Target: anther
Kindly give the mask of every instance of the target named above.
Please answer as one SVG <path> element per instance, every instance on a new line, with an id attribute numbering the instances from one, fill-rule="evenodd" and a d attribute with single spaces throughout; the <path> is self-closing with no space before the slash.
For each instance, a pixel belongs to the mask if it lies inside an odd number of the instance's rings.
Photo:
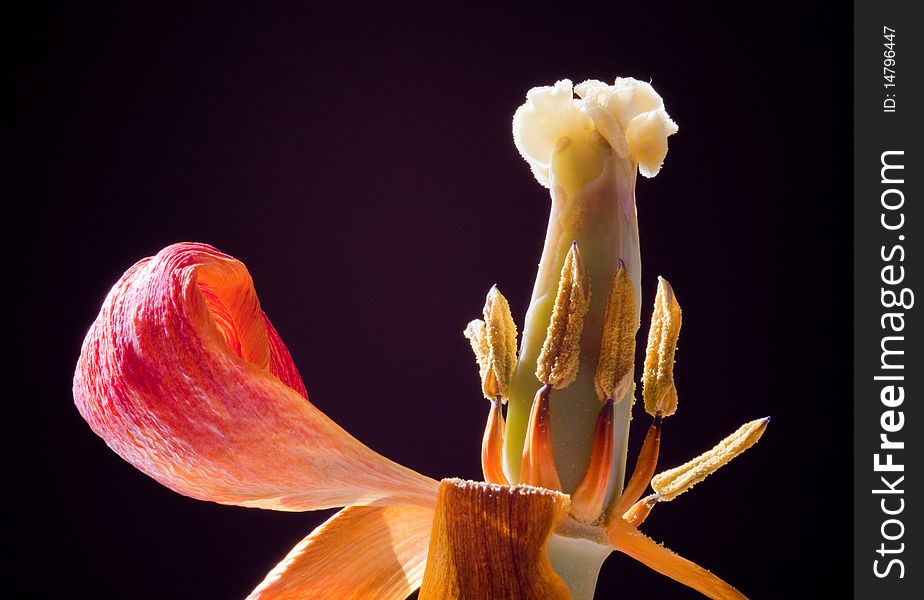
<path id="1" fill-rule="evenodd" d="M 496 396 L 506 399 L 517 361 L 517 330 L 507 301 L 495 284 L 488 293 L 483 311 L 484 320 L 486 325 L 486 341 L 489 352 L 488 360 L 496 380 Z"/>
<path id="2" fill-rule="evenodd" d="M 618 268 L 613 280 L 607 300 L 599 359 L 594 381 L 598 397 L 602 400 L 612 396 L 618 404 L 631 389 L 636 345 L 636 336 L 639 326 L 633 283 L 624 262 L 620 259 Z"/>
<path id="3" fill-rule="evenodd" d="M 487 342 L 486 324 L 481 320 L 472 320 L 467 326 L 463 333 L 465 337 L 469 340 L 477 362 L 479 367 L 479 372 L 482 383 L 483 392 L 486 398 L 493 399 L 497 393 L 497 383 L 496 378 L 491 370 L 489 358 L 490 353 Z"/>
<path id="4" fill-rule="evenodd" d="M 677 409 L 677 393 L 673 377 L 674 358 L 681 326 L 681 310 L 670 284 L 664 279 L 659 277 L 659 281 L 647 344 L 646 357 L 642 379 L 645 410 L 652 415 L 659 413 L 666 417 L 672 415 Z"/>
<path id="5" fill-rule="evenodd" d="M 555 303 L 546 335 L 537 363 L 536 377 L 543 383 L 551 385 L 554 389 L 561 389 L 568 386 L 576 378 L 579 366 L 580 340 L 583 327 L 584 317 L 590 305 L 590 280 L 576 242 L 573 242 L 565 259 L 558 286 Z"/>
<path id="6" fill-rule="evenodd" d="M 756 443 L 765 431 L 771 418 L 767 417 L 747 423 L 723 440 L 713 448 L 685 464 L 656 475 L 651 482 L 652 488 L 661 495 L 661 501 L 670 501 L 700 482 Z"/>

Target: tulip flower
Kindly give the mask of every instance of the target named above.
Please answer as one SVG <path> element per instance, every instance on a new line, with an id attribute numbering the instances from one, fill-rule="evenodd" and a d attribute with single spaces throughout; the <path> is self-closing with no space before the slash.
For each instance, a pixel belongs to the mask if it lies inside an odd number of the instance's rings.
<path id="1" fill-rule="evenodd" d="M 679 402 L 672 369 L 682 319 L 680 305 L 668 281 L 659 278 L 641 379 L 644 408 L 653 418 L 629 479 L 625 482 L 628 420 L 634 400 L 636 336 L 640 320 L 640 258 L 635 198 L 636 174 L 656 176 L 667 154 L 667 138 L 678 130 L 650 84 L 619 78 L 612 86 L 591 80 L 573 88 L 569 80 L 531 90 L 514 118 L 514 141 L 540 183 L 551 189 L 552 205 L 545 245 L 520 345 L 508 303 L 496 286 L 489 291 L 481 318 L 464 329 L 474 351 L 489 412 L 480 453 L 485 481 L 435 480 L 397 464 L 369 449 L 315 407 L 281 338 L 261 308 L 250 274 L 242 263 L 206 244 L 178 243 L 133 265 L 112 288 L 84 341 L 72 386 L 77 409 L 90 426 L 117 454 L 154 479 L 182 495 L 227 504 L 290 512 L 344 507 L 299 543 L 250 595 L 251 599 L 402 599 L 420 587 L 421 599 L 592 599 L 601 562 L 615 549 L 711 598 L 744 598 L 733 586 L 643 535 L 639 529 L 657 504 L 673 500 L 752 445 L 764 434 L 769 418 L 752 421 L 691 462 L 655 475 L 664 419 L 675 413 Z"/>

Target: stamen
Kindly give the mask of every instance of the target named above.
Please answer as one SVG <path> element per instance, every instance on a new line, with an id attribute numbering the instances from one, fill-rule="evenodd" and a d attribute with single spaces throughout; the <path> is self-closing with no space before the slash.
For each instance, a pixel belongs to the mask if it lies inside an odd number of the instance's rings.
<path id="1" fill-rule="evenodd" d="M 553 455 L 550 430 L 550 412 L 549 399 L 552 387 L 548 384 L 541 387 L 537 393 L 532 405 L 522 457 L 520 477 L 520 483 L 530 485 L 542 487 L 553 490 L 561 490 L 561 485 Z"/>
<path id="2" fill-rule="evenodd" d="M 481 459 L 485 482 L 503 485 L 510 485 L 503 469 L 503 449 L 505 429 L 506 425 L 503 414 L 502 404 L 499 397 L 492 400 L 482 443 Z"/>
<path id="3" fill-rule="evenodd" d="M 681 326 L 681 310 L 670 284 L 660 276 L 649 333 L 646 357 L 642 380 L 645 409 L 650 415 L 660 414 L 665 417 L 674 414 L 677 406 L 677 393 L 673 377 L 674 358 Z"/>
<path id="4" fill-rule="evenodd" d="M 651 482 L 652 488 L 661 495 L 661 501 L 670 501 L 691 488 L 757 442 L 765 431 L 771 418 L 765 417 L 745 424 L 710 450 L 685 464 L 656 475 Z"/>
<path id="5" fill-rule="evenodd" d="M 508 303 L 495 284 L 488 293 L 483 311 L 489 355 L 488 360 L 497 382 L 497 390 L 495 394 L 506 400 L 510 384 L 517 362 L 517 330 Z"/>
<path id="6" fill-rule="evenodd" d="M 653 508 L 660 499 L 660 494 L 654 493 L 638 501 L 627 511 L 622 515 L 622 519 L 634 527 L 639 527 L 647 518 Z"/>
<path id="7" fill-rule="evenodd" d="M 517 344 L 516 339 L 517 331 L 506 299 L 494 285 L 487 296 L 483 312 L 484 320 L 474 320 L 469 323 L 464 332 L 464 336 L 469 340 L 478 363 L 483 391 L 486 398 L 492 400 L 499 396 L 505 402 L 516 365 Z"/>
<path id="8" fill-rule="evenodd" d="M 633 284 L 624 262 L 620 259 L 618 268 L 609 292 L 605 312 L 600 354 L 595 379 L 595 386 L 598 396 L 601 400 L 612 397 L 618 402 L 625 396 L 632 384 L 632 373 L 634 365 L 637 332 L 639 327 Z"/>
<path id="9" fill-rule="evenodd" d="M 600 410 L 594 435 L 591 457 L 587 472 L 581 482 L 571 495 L 571 514 L 580 522 L 590 524 L 598 519 L 603 509 L 603 502 L 606 494 L 613 454 L 614 399 L 609 398 Z"/>
<path id="10" fill-rule="evenodd" d="M 479 372 L 482 383 L 483 392 L 486 398 L 493 399 L 497 394 L 497 382 L 491 369 L 489 357 L 490 353 L 487 340 L 486 324 L 481 320 L 473 320 L 467 326 L 463 333 L 465 337 L 469 340 L 477 362 L 479 367 Z"/>
<path id="11" fill-rule="evenodd" d="M 572 242 L 562 268 L 554 306 L 546 337 L 537 362 L 536 376 L 540 381 L 557 389 L 565 388 L 576 378 L 579 365 L 580 341 L 584 318 L 590 303 L 590 280 L 576 242 Z"/>
<path id="12" fill-rule="evenodd" d="M 659 453 L 662 425 L 662 418 L 657 414 L 650 426 L 638 456 L 634 470 L 620 497 L 608 512 L 608 524 L 611 519 L 620 518 L 642 495 L 648 486 L 656 470 Z"/>

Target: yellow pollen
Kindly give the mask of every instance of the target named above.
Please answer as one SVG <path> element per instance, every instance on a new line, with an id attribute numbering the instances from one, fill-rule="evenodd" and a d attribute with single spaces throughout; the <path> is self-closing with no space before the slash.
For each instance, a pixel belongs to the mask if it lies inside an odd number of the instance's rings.
<path id="1" fill-rule="evenodd" d="M 486 339 L 489 352 L 488 361 L 496 379 L 497 385 L 496 395 L 506 400 L 510 384 L 517 361 L 517 329 L 510 310 L 508 301 L 494 285 L 487 296 L 483 311 L 486 328 Z"/>
<path id="2" fill-rule="evenodd" d="M 660 413 L 664 418 L 675 413 L 677 406 L 677 393 L 673 376 L 674 358 L 681 326 L 681 308 L 669 283 L 660 276 L 649 333 L 644 370 L 642 379 L 645 410 L 653 416 Z"/>
<path id="3" fill-rule="evenodd" d="M 469 340 L 477 362 L 478 363 L 483 392 L 486 398 L 491 399 L 497 395 L 497 388 L 496 379 L 493 372 L 490 368 L 490 353 L 487 342 L 486 324 L 481 320 L 473 320 L 467 326 L 463 333 L 465 337 Z"/>
<path id="4" fill-rule="evenodd" d="M 710 450 L 682 465 L 656 475 L 651 482 L 651 487 L 660 494 L 660 501 L 670 501 L 700 482 L 756 443 L 765 431 L 770 419 L 767 417 L 746 423 Z"/>
<path id="5" fill-rule="evenodd" d="M 584 318 L 590 303 L 590 281 L 581 255 L 576 243 L 572 243 L 564 262 L 558 287 L 554 306 L 546 337 L 537 362 L 536 376 L 543 383 L 551 385 L 554 389 L 562 389 L 575 380 L 579 366 L 580 342 Z"/>
<path id="6" fill-rule="evenodd" d="M 595 387 L 600 401 L 610 397 L 619 402 L 631 386 L 635 354 L 636 336 L 639 326 L 633 284 L 624 263 L 620 259 L 620 264 L 612 283 L 606 305 L 600 355 L 595 378 Z"/>

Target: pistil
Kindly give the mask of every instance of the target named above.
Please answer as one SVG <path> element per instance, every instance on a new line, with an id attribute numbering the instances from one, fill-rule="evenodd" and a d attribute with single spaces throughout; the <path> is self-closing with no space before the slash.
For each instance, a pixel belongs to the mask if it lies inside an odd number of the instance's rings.
<path id="1" fill-rule="evenodd" d="M 519 455 L 524 443 L 536 384 L 533 374 L 541 363 L 542 346 L 554 312 L 556 276 L 567 262 L 573 242 L 580 247 L 588 280 L 594 285 L 609 286 L 620 271 L 624 276 L 616 301 L 632 296 L 633 303 L 617 302 L 622 312 L 618 327 L 623 327 L 621 343 L 634 337 L 634 330 L 624 326 L 639 322 L 641 268 L 635 200 L 635 185 L 638 172 L 650 178 L 657 173 L 667 152 L 667 137 L 678 130 L 663 108 L 661 99 L 649 84 L 632 79 L 617 79 L 613 86 L 590 80 L 574 88 L 567 79 L 553 86 L 533 89 L 527 95 L 527 102 L 516 111 L 513 127 L 515 143 L 539 182 L 550 189 L 552 203 L 547 232 L 509 396 L 506 447 L 507 472 L 516 482 L 519 478 Z M 589 466 L 600 403 L 612 396 L 615 403 L 608 497 L 620 494 L 624 475 L 628 425 L 633 393 L 634 350 L 625 344 L 602 348 L 612 296 L 596 293 L 589 300 L 578 345 L 575 377 L 564 390 L 558 385 L 551 401 L 552 444 L 564 492 L 573 492 L 581 482 Z M 595 375 L 604 357 L 603 381 Z M 615 382 L 607 379 L 618 373 Z"/>
<path id="2" fill-rule="evenodd" d="M 542 257 L 522 337 L 518 365 L 512 381 L 508 409 L 507 452 L 509 473 L 516 479 L 519 469 L 509 460 L 523 446 L 528 415 L 536 384 L 535 369 L 554 306 L 557 279 L 573 241 L 580 247 L 589 280 L 593 282 L 611 282 L 623 263 L 636 291 L 636 303 L 641 304 L 638 297 L 640 270 L 637 224 L 634 201 L 635 174 L 632 165 L 615 157 L 608 148 L 590 140 L 584 143 L 606 158 L 599 176 L 587 185 L 575 189 L 577 177 L 565 177 L 564 186 L 555 175 L 560 172 L 570 173 L 586 168 L 572 163 L 574 156 L 560 156 L 564 153 L 587 154 L 574 148 L 580 145 L 573 142 L 555 157 L 560 168 L 552 171 L 552 208 Z M 590 298 L 580 338 L 576 378 L 567 388 L 556 391 L 552 404 L 553 442 L 565 492 L 573 491 L 587 470 L 600 402 L 596 390 L 594 377 L 599 359 L 607 296 L 601 292 Z M 614 449 L 619 455 L 614 464 L 615 476 L 610 479 L 621 483 L 624 469 L 626 439 L 631 401 L 621 402 L 632 395 L 630 390 L 619 401 L 614 418 Z"/>

